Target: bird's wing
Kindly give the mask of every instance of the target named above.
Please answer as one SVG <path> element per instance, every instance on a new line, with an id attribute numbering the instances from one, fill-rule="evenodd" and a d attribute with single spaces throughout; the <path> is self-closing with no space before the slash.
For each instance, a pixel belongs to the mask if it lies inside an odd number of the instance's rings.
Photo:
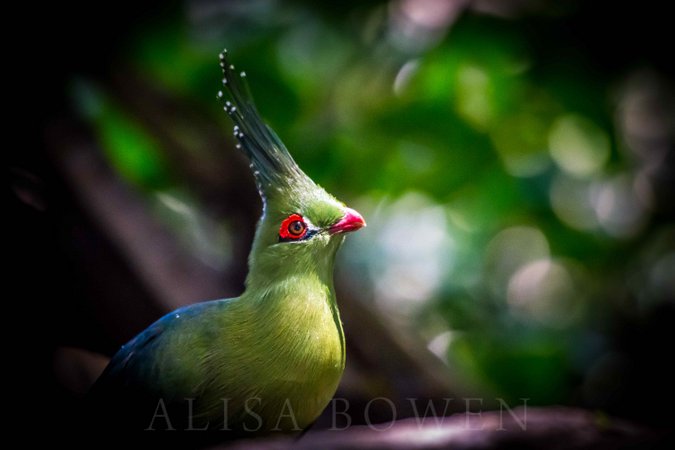
<path id="1" fill-rule="evenodd" d="M 177 366 L 174 362 L 182 357 L 189 358 L 195 355 L 167 354 L 169 348 L 174 348 L 180 345 L 190 348 L 190 340 L 195 338 L 196 331 L 202 331 L 203 317 L 213 312 L 218 307 L 222 307 L 223 301 L 197 303 L 177 310 L 162 317 L 126 344 L 120 348 L 89 392 L 88 399 L 90 409 L 112 421 L 118 421 L 122 419 L 117 411 L 125 415 L 123 422 L 145 426 L 154 415 L 163 413 L 163 407 L 170 408 L 171 403 L 175 400 L 172 396 L 189 396 L 180 388 L 181 374 L 176 372 Z M 167 383 L 176 383 L 175 392 L 169 393 L 166 388 Z M 186 361 L 183 365 L 187 370 L 194 368 L 194 364 Z M 130 411 L 138 413 L 135 417 Z M 159 405 L 160 399 L 163 404 Z"/>
<path id="2" fill-rule="evenodd" d="M 171 316 L 167 315 L 162 318 L 150 326 L 134 338 L 128 343 L 122 346 L 112 359 L 94 386 L 94 389 L 113 384 L 117 386 L 129 386 L 133 384 L 133 378 L 141 374 L 137 373 L 139 367 L 139 363 L 143 361 L 148 354 L 154 353 L 154 344 L 160 338 L 167 328 L 171 326 Z"/>

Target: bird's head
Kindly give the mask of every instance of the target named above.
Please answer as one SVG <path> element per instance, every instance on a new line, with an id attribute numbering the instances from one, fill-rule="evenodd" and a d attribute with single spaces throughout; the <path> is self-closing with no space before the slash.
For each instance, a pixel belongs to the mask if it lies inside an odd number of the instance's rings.
<path id="1" fill-rule="evenodd" d="M 264 124 L 256 108 L 247 86 L 244 72 L 237 73 L 227 59 L 227 51 L 220 53 L 220 64 L 223 71 L 223 85 L 229 93 L 229 101 L 221 90 L 218 95 L 224 102 L 224 108 L 235 123 L 234 134 L 238 142 L 237 146 L 249 159 L 263 203 L 263 214 L 259 223 L 249 263 L 264 272 L 281 272 L 287 274 L 316 268 L 323 273 L 331 273 L 334 256 L 346 233 L 360 229 L 367 224 L 359 213 L 343 204 L 311 180 L 297 165 L 284 145 L 271 128 Z"/>

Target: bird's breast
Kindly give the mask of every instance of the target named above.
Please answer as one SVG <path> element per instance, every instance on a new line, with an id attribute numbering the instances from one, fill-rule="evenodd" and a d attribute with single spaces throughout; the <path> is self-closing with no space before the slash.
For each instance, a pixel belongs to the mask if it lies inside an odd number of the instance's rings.
<path id="1" fill-rule="evenodd" d="M 269 306 L 266 329 L 260 329 L 259 339 L 262 344 L 260 363 L 260 369 L 269 375 L 265 384 L 264 395 L 275 399 L 270 403 L 291 408 L 298 419 L 298 424 L 308 425 L 320 414 L 335 393 L 345 366 L 344 336 L 334 297 L 331 289 L 315 289 L 302 292 L 290 290 L 274 300 L 275 304 Z"/>

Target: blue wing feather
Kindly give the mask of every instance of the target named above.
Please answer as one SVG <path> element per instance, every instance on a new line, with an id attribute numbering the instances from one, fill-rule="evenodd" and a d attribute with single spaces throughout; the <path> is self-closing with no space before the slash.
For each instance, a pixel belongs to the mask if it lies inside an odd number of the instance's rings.
<path id="1" fill-rule="evenodd" d="M 163 355 L 168 343 L 175 344 L 177 339 L 190 339 L 190 333 L 184 333 L 187 328 L 202 333 L 209 333 L 209 326 L 215 326 L 214 321 L 207 319 L 227 304 L 229 300 L 220 300 L 190 305 L 174 311 L 162 317 L 120 348 L 88 394 L 90 407 L 94 409 L 97 415 L 104 417 L 107 422 L 119 423 L 126 428 L 130 425 L 137 429 L 145 428 L 156 411 L 159 400 L 163 400 L 168 411 L 174 399 L 164 396 L 159 381 L 166 377 L 166 373 L 162 373 L 162 360 L 173 359 L 173 355 Z"/>

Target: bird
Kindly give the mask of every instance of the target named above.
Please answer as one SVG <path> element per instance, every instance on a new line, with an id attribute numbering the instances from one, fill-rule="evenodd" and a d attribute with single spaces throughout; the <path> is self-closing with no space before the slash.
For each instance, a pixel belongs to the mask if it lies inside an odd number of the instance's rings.
<path id="1" fill-rule="evenodd" d="M 249 90 L 245 72 L 237 73 L 225 50 L 219 54 L 223 88 L 217 95 L 234 125 L 235 146 L 249 161 L 263 206 L 248 259 L 248 272 L 243 293 L 239 297 L 199 302 L 178 309 L 160 318 L 119 349 L 89 392 L 88 399 L 97 422 L 118 430 L 213 430 L 228 436 L 256 436 L 269 433 L 297 433 L 312 425 L 334 396 L 345 367 L 345 340 L 333 282 L 333 273 L 336 254 L 347 234 L 367 226 L 364 218 L 318 185 L 302 171 L 276 133 L 263 122 Z"/>

